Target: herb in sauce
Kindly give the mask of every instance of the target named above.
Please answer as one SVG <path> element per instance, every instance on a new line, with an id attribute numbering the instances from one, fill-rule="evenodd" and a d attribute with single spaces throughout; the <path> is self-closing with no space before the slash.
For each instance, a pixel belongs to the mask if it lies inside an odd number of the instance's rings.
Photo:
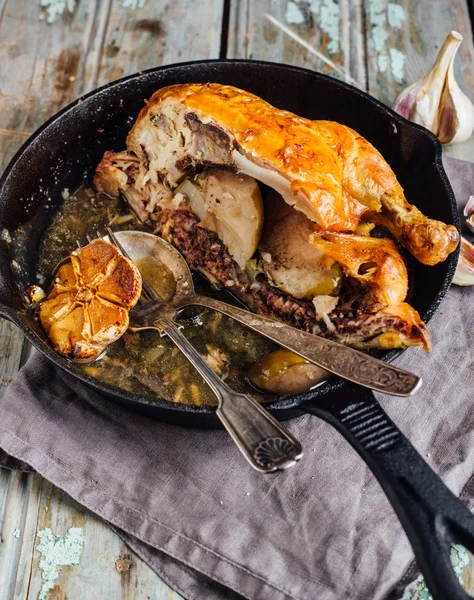
<path id="1" fill-rule="evenodd" d="M 137 333 L 127 332 L 122 338 L 108 347 L 106 355 L 100 361 L 80 367 L 89 375 L 132 392 L 173 401 L 199 405 L 216 403 L 215 396 L 189 363 L 171 341 L 154 331 L 145 331 Z M 259 400 L 265 399 L 248 382 L 246 377 L 250 367 L 264 356 L 275 349 L 276 345 L 219 313 L 206 309 L 186 310 L 179 316 L 183 332 L 212 368 L 235 390 L 250 393 Z M 151 231 L 131 214 L 128 206 L 120 200 L 95 192 L 89 188 L 81 188 L 72 194 L 65 194 L 65 199 L 55 216 L 42 241 L 37 271 L 49 281 L 55 265 L 76 248 L 78 242 L 82 245 L 87 244 L 87 236 L 104 235 L 108 224 L 113 231 L 134 230 Z M 172 288 L 171 273 L 159 271 L 147 261 L 138 265 L 147 279 Z M 235 303 L 233 297 L 225 291 L 216 291 L 202 276 L 196 276 L 195 283 L 197 292 L 219 298 L 227 302 Z"/>

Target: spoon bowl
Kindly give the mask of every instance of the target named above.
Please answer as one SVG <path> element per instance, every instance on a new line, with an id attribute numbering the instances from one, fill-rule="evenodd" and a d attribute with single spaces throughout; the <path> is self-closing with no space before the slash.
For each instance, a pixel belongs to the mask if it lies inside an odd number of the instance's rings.
<path id="1" fill-rule="evenodd" d="M 175 286 L 161 285 L 155 281 L 150 281 L 165 301 L 175 307 L 180 306 L 195 294 L 193 279 L 190 269 L 182 256 L 174 247 L 157 235 L 139 231 L 114 232 L 123 248 L 130 256 L 133 262 L 139 266 L 140 270 L 146 270 L 146 265 L 157 264 L 162 268 L 169 270 L 173 275 Z M 154 279 L 147 275 L 148 280 Z"/>

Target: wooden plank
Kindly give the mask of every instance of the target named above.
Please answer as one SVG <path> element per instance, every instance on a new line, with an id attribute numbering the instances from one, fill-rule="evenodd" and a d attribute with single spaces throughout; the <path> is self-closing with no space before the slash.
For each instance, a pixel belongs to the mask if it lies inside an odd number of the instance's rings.
<path id="1" fill-rule="evenodd" d="M 26 137 L 45 120 L 76 97 L 117 77 L 165 63 L 218 56 L 223 2 L 219 0 L 198 4 L 182 1 L 168 4 L 149 2 L 137 10 L 123 8 L 123 0 L 100 0 L 78 3 L 73 15 L 66 13 L 49 26 L 40 16 L 39 2 L 24 0 L 0 0 L 0 57 L 5 67 L 0 74 L 0 145 L 2 170 Z M 39 567 L 40 555 L 35 549 L 39 542 L 34 533 L 50 528 L 63 539 L 71 526 L 82 527 L 86 539 L 79 566 L 63 567 L 56 588 L 48 593 L 48 598 L 114 598 L 179 600 L 179 596 L 170 590 L 153 571 L 127 548 L 108 526 L 55 487 L 36 476 L 13 474 L 0 470 L 0 507 L 3 523 L 8 524 L 8 545 L 0 544 L 0 588 L 8 591 L 12 598 L 37 598 L 43 582 Z M 21 347 L 18 343 L 14 352 L 10 349 L 8 366 L 0 365 L 9 381 L 20 361 Z M 0 347 L 9 348 L 15 340 L 10 325 L 1 324 Z M 131 565 L 119 574 L 114 563 L 122 556 L 130 557 Z M 12 530 L 21 537 L 10 536 L 10 529 L 17 523 L 26 523 Z M 129 566 L 127 560 L 119 560 L 118 567 Z"/>
<path id="2" fill-rule="evenodd" d="M 36 531 L 39 499 L 43 480 L 39 475 L 32 475 L 13 472 L 0 469 L 0 589 L 2 593 L 2 597 L 11 600 L 22 600 L 27 598 L 26 590 L 30 579 L 32 551 L 36 535 Z"/>
<path id="3" fill-rule="evenodd" d="M 242 0 L 231 5 L 228 41 L 228 57 L 233 58 L 243 58 L 284 63 L 314 69 L 341 78 L 340 74 L 336 72 L 310 51 L 293 39 L 265 15 L 270 15 L 301 38 L 308 44 L 336 64 L 360 83 L 360 87 L 365 87 L 365 68 L 364 39 L 362 33 L 362 8 L 359 1 L 351 0 L 341 0 L 337 3 L 332 0 L 302 0 L 294 2 L 290 0 Z"/>
<path id="4" fill-rule="evenodd" d="M 11 0 L 6 3 L 0 29 L 0 60 L 3 66 L 0 75 L 0 88 L 2 92 L 0 99 L 0 128 L 11 131 L 32 132 L 43 122 L 65 105 L 81 94 L 84 88 L 84 83 L 86 55 L 96 40 L 94 36 L 94 23 L 107 13 L 106 3 L 95 0 L 88 2 L 78 2 L 77 7 L 73 14 L 67 13 L 52 24 L 47 23 L 39 3 L 28 0 Z"/>
<path id="5" fill-rule="evenodd" d="M 161 2 L 147 2 L 138 10 L 123 10 L 123 0 L 112 0 L 111 7 L 103 44 L 103 51 L 97 72 L 91 79 L 91 86 L 95 87 L 129 74 L 165 64 L 199 59 L 218 58 L 220 46 L 220 32 L 223 9 L 223 0 L 210 0 L 198 3 L 189 1 Z"/>
<path id="6" fill-rule="evenodd" d="M 367 47 L 368 88 L 369 92 L 391 106 L 398 94 L 409 84 L 425 76 L 430 70 L 447 34 L 453 29 L 459 32 L 465 37 L 455 62 L 455 71 L 458 82 L 471 99 L 474 99 L 474 51 L 472 31 L 466 0 L 439 0 L 435 2 L 423 1 L 414 3 L 409 0 L 399 0 L 395 3 L 388 0 L 365 0 Z M 471 160 L 474 148 L 474 137 L 464 143 L 444 147 L 445 153 L 450 156 Z"/>
<path id="7" fill-rule="evenodd" d="M 44 481 L 41 492 L 40 507 L 37 524 L 37 533 L 50 529 L 55 537 L 64 539 L 71 527 L 78 527 L 82 529 L 84 540 L 84 545 L 79 564 L 63 567 L 60 572 L 56 586 L 48 593 L 48 600 L 56 600 L 70 598 L 131 599 L 135 600 L 158 599 L 179 600 L 180 596 L 171 591 L 146 564 L 139 559 L 102 520 L 87 510 L 66 494 L 48 482 Z M 34 551 L 31 575 L 29 584 L 18 597 L 37 598 L 45 582 L 39 564 L 42 557 L 39 551 Z"/>
<path id="8" fill-rule="evenodd" d="M 23 336 L 14 325 L 0 318 L 0 398 L 3 396 L 4 390 L 16 374 L 20 364 L 23 341 Z"/>

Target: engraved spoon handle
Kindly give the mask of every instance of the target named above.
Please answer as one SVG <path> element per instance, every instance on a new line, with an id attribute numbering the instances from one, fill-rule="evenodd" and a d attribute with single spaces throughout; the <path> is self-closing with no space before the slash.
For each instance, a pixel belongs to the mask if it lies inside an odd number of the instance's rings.
<path id="1" fill-rule="evenodd" d="M 384 362 L 364 353 L 344 345 L 298 329 L 272 319 L 246 311 L 215 299 L 203 296 L 194 295 L 188 297 L 186 303 L 199 305 L 216 310 L 237 321 L 299 355 L 309 361 L 347 380 L 373 390 L 398 396 L 409 396 L 415 393 L 421 385 L 421 378 L 414 374 Z"/>
<path id="2" fill-rule="evenodd" d="M 268 473 L 289 468 L 295 464 L 303 455 L 300 443 L 252 397 L 234 391 L 221 380 L 207 364 L 171 319 L 163 317 L 155 321 L 155 325 L 172 340 L 202 377 L 216 395 L 218 399 L 217 415 L 233 439 L 243 455 L 254 469 L 263 473 Z"/>

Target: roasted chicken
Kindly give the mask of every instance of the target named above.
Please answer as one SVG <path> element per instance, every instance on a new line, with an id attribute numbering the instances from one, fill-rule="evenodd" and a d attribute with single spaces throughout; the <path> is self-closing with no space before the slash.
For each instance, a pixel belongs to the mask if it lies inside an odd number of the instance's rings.
<path id="1" fill-rule="evenodd" d="M 141 293 L 141 275 L 131 261 L 121 255 L 113 245 L 98 238 L 70 255 L 70 261 L 61 266 L 56 273 L 51 290 L 46 299 L 40 304 L 39 315 L 41 323 L 56 350 L 67 357 L 77 360 L 90 360 L 96 358 L 106 347 L 124 334 L 128 326 L 128 312 L 137 302 Z"/>
<path id="2" fill-rule="evenodd" d="M 444 260 L 456 248 L 459 237 L 455 227 L 428 218 L 408 203 L 394 173 L 378 151 L 351 128 L 331 121 L 311 121 L 279 109 L 243 90 L 218 84 L 180 84 L 158 90 L 145 105 L 128 136 L 126 152 L 106 153 L 95 174 L 96 188 L 113 196 L 123 194 L 141 221 L 146 222 L 183 252 L 191 267 L 201 270 L 214 282 L 231 288 L 256 310 L 279 318 L 293 325 L 360 347 L 403 347 L 414 344 L 430 348 L 427 329 L 414 309 L 404 304 L 407 288 L 406 268 L 394 240 L 372 238 L 369 233 L 376 222 L 385 225 L 395 238 L 423 263 L 431 265 Z M 263 235 L 261 199 L 252 177 L 275 191 L 266 198 Z"/>
<path id="3" fill-rule="evenodd" d="M 433 264 L 442 261 L 456 248 L 459 238 L 457 230 L 452 226 L 428 219 L 406 202 L 403 191 L 392 170 L 380 154 L 370 143 L 348 127 L 332 121 L 311 121 L 273 107 L 258 97 L 237 88 L 215 84 L 182 84 L 161 89 L 154 94 L 140 114 L 127 139 L 127 148 L 147 166 L 148 178 L 154 183 L 159 180 L 173 186 L 187 174 L 203 166 L 230 166 L 257 179 L 279 192 L 289 204 L 294 206 L 325 231 L 353 231 L 366 211 L 382 212 L 386 225 L 392 223 L 393 233 L 422 263 Z"/>

